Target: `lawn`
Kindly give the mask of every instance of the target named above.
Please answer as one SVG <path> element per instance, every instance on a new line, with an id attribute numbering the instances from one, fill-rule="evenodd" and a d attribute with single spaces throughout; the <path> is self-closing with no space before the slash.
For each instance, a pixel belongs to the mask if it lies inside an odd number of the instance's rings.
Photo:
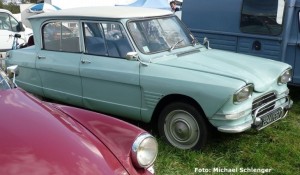
<path id="1" fill-rule="evenodd" d="M 252 130 L 239 134 L 227 134 L 216 132 L 205 148 L 201 151 L 188 151 L 176 149 L 159 140 L 159 154 L 156 163 L 156 174 L 161 175 L 184 175 L 207 174 L 263 174 L 290 175 L 299 174 L 300 170 L 300 87 L 290 87 L 291 92 L 291 96 L 294 102 L 293 106 L 287 117 L 258 132 L 254 130 Z M 225 172 L 233 172 L 231 173 L 223 173 Z"/>

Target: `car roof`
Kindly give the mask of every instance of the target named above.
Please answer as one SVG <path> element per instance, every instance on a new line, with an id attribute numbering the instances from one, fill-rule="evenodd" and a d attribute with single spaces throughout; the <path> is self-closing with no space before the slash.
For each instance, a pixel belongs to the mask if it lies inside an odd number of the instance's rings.
<path id="1" fill-rule="evenodd" d="M 13 14 L 8 10 L 4 9 L 0 9 L 0 12 L 5 12 L 11 14 Z"/>
<path id="2" fill-rule="evenodd" d="M 35 15 L 28 18 L 30 19 L 41 18 L 62 17 L 91 17 L 112 18 L 116 18 L 120 19 L 125 18 L 131 18 L 148 17 L 161 16 L 168 15 L 172 14 L 172 12 L 167 10 L 156 9 L 150 8 L 134 7 L 118 6 L 99 6 L 97 7 L 84 7 L 68 9 L 61 10 Z"/>

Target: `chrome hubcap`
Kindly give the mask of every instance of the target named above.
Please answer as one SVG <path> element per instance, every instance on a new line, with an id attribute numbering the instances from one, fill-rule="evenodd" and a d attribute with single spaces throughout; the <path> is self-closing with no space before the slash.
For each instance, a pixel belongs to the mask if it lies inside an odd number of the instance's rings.
<path id="1" fill-rule="evenodd" d="M 165 134 L 170 143 L 176 147 L 183 149 L 189 149 L 196 145 L 199 140 L 200 136 L 200 131 L 198 123 L 192 115 L 186 111 L 182 110 L 174 110 L 167 115 L 164 126 Z"/>

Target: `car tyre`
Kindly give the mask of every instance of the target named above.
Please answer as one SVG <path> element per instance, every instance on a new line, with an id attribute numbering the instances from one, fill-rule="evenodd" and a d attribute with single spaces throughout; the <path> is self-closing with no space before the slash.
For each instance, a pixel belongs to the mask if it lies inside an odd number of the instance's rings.
<path id="1" fill-rule="evenodd" d="M 189 149 L 198 150 L 202 148 L 205 144 L 207 140 L 208 136 L 208 128 L 206 120 L 204 120 L 203 115 L 192 105 L 187 103 L 179 102 L 175 102 L 166 106 L 160 113 L 158 123 L 158 127 L 159 133 L 162 139 L 163 139 L 173 146 L 180 149 Z"/>

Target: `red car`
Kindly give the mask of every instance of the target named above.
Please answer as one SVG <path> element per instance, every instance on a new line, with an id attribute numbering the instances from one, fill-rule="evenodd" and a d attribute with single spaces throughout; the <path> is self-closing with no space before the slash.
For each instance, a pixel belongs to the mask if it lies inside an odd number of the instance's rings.
<path id="1" fill-rule="evenodd" d="M 157 155 L 157 143 L 154 137 L 145 131 L 135 126 L 111 117 L 101 114 L 72 107 L 45 102 L 39 100 L 30 94 L 19 88 L 0 70 L 0 174 L 11 175 L 45 175 L 49 174 L 62 175 L 112 175 L 143 174 L 147 175 L 154 174 L 153 164 Z M 17 69 L 9 67 L 8 70 L 8 75 L 13 75 Z"/>

